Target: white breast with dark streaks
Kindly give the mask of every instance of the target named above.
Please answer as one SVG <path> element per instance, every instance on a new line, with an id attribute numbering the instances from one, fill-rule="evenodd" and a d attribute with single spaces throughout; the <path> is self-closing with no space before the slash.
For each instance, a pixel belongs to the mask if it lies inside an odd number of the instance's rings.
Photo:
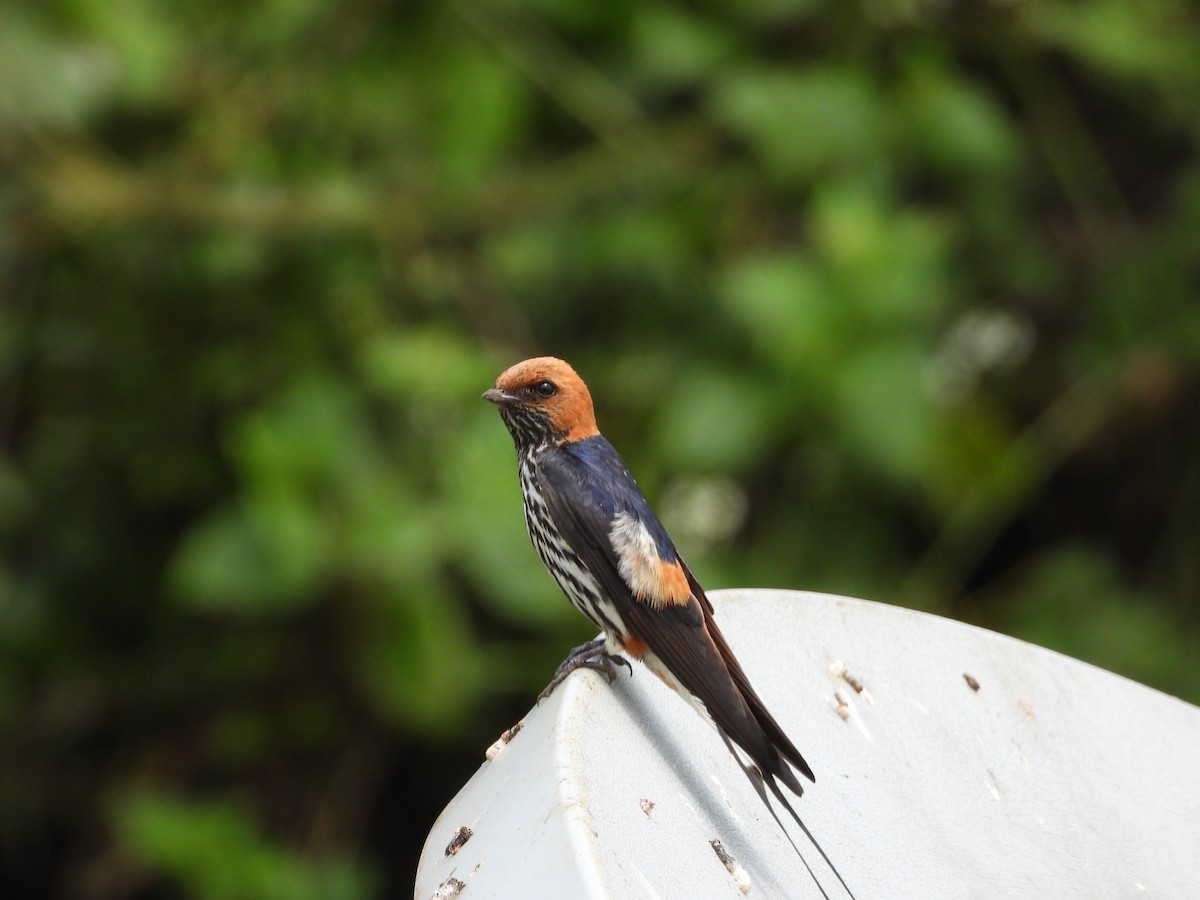
<path id="1" fill-rule="evenodd" d="M 531 540 L 541 560 L 572 604 L 612 639 L 625 635 L 625 629 L 612 603 L 605 597 L 600 585 L 573 549 L 568 545 L 552 522 L 538 483 L 532 460 L 523 457 L 520 462 L 520 480 L 524 501 L 525 520 Z"/>

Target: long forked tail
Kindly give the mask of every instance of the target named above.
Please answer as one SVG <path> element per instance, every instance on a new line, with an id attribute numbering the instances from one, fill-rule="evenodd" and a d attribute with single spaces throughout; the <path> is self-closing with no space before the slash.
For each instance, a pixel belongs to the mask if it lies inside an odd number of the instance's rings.
<path id="1" fill-rule="evenodd" d="M 837 868 L 796 812 L 792 805 L 780 789 L 774 776 L 764 774 L 760 769 L 752 764 L 744 763 L 736 751 L 729 737 L 722 732 L 722 738 L 730 752 L 755 789 L 766 808 L 785 835 L 824 898 L 829 900 L 829 896 L 801 851 L 788 831 L 784 826 L 767 795 L 765 785 L 787 811 L 833 873 L 851 900 L 857 899 Z"/>

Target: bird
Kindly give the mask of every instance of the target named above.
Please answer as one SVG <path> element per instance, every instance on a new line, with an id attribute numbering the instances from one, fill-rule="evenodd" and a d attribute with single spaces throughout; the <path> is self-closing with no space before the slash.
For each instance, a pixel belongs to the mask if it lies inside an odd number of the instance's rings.
<path id="1" fill-rule="evenodd" d="M 598 430 L 591 394 L 583 380 L 566 361 L 546 355 L 521 361 L 502 372 L 482 397 L 495 405 L 515 444 L 527 531 L 539 557 L 570 602 L 602 631 L 603 636 L 571 650 L 543 695 L 548 694 L 577 667 L 599 669 L 612 683 L 618 664 L 633 669 L 626 658 L 634 658 L 694 706 L 712 723 L 736 759 L 730 740 L 752 761 L 753 770 L 737 759 L 749 777 L 762 779 L 799 822 L 776 782 L 781 782 L 798 798 L 804 793 L 796 772 L 815 784 L 814 772 L 761 700 L 715 621 L 713 606 L 615 448 Z M 755 788 L 770 808 L 759 782 Z"/>

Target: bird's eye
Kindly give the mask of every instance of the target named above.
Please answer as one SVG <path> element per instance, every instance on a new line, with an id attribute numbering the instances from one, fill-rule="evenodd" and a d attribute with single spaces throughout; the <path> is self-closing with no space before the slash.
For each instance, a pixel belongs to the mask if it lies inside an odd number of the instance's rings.
<path id="1" fill-rule="evenodd" d="M 549 398 L 553 396 L 557 393 L 557 388 L 555 384 L 548 380 L 544 380 L 534 385 L 534 390 L 541 398 Z"/>

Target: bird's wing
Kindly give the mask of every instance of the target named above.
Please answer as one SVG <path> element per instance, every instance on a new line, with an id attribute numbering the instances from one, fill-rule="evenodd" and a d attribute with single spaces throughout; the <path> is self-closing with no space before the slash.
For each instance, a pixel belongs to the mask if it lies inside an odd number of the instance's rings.
<path id="1" fill-rule="evenodd" d="M 616 453 L 611 451 L 615 464 L 604 465 L 608 457 L 585 464 L 569 453 L 544 453 L 537 465 L 542 497 L 551 518 L 615 607 L 630 635 L 641 640 L 685 690 L 699 698 L 716 726 L 742 747 L 765 774 L 777 775 L 798 795 L 803 791 L 792 772 L 780 760 L 781 755 L 812 780 L 811 770 L 756 694 L 712 617 L 712 604 L 678 555 L 662 527 Z"/>

